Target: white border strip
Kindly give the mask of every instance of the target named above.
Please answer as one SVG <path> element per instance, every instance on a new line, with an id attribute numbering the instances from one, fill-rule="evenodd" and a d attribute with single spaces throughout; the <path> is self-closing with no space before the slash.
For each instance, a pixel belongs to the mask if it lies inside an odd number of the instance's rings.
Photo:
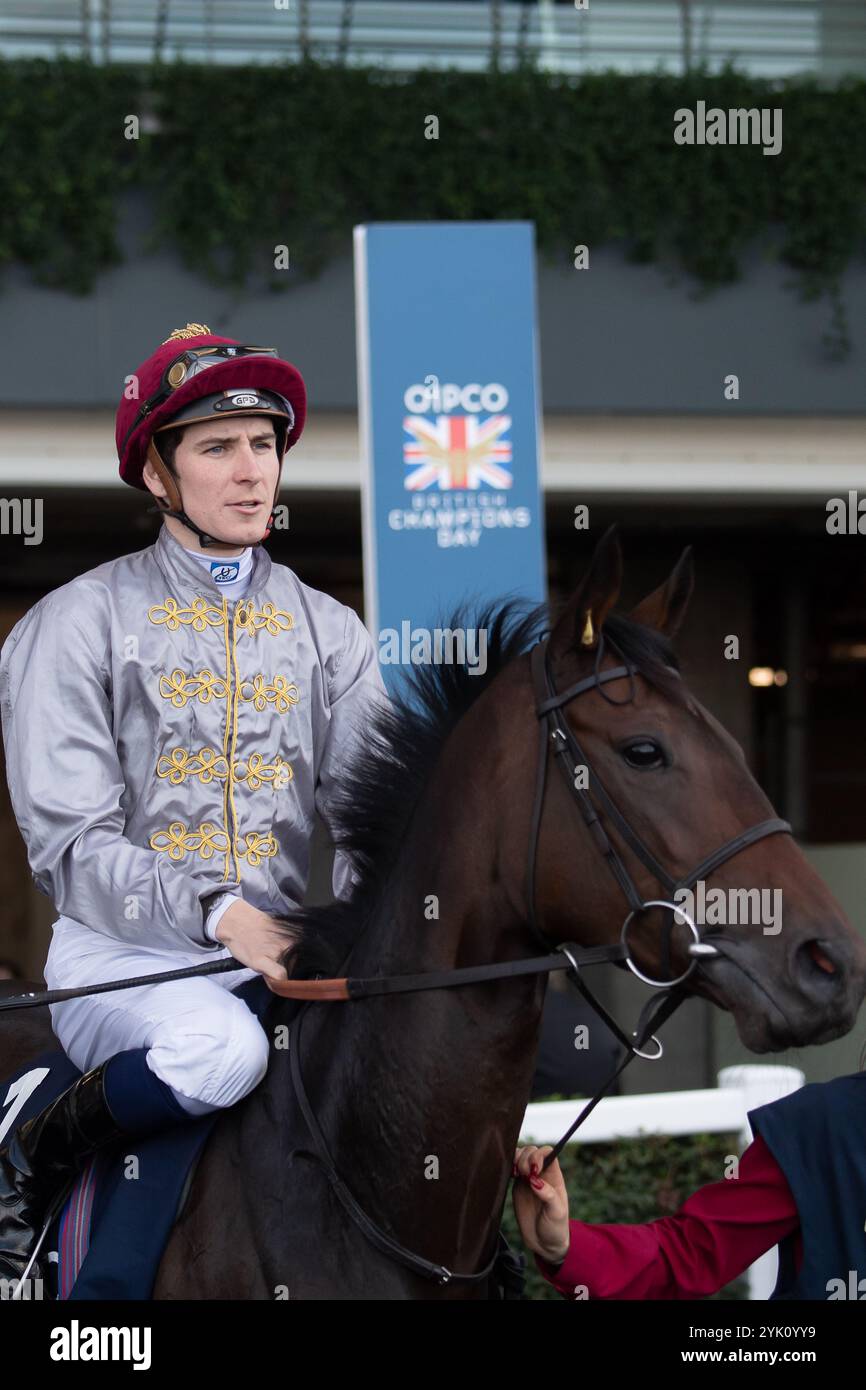
<path id="1" fill-rule="evenodd" d="M 360 482 L 362 506 L 362 545 L 365 624 L 372 635 L 377 634 L 379 617 L 377 553 L 376 549 L 372 417 L 369 298 L 368 291 L 367 228 L 364 224 L 353 228 L 357 380 L 360 447 Z"/>
<path id="2" fill-rule="evenodd" d="M 866 418 L 782 418 L 729 421 L 716 418 L 540 416 L 543 493 L 566 495 L 577 503 L 608 498 L 636 502 L 662 500 L 729 506 L 766 500 L 790 507 L 866 489 Z M 360 413 L 312 410 L 301 441 L 288 457 L 281 492 L 339 491 L 362 494 L 368 628 L 376 623 L 375 538 L 373 523 L 372 424 L 369 399 L 372 366 L 369 360 L 364 227 L 356 228 L 356 328 Z M 117 476 L 113 413 L 107 410 L 30 411 L 20 408 L 0 412 L 0 492 L 18 494 L 42 488 L 124 487 Z"/>

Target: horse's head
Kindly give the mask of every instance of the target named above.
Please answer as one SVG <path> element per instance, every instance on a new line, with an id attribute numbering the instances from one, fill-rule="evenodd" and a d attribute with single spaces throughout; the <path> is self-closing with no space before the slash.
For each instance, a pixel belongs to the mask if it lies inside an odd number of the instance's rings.
<path id="1" fill-rule="evenodd" d="M 613 530 L 600 542 L 589 570 L 549 636 L 548 664 L 554 687 L 559 693 L 586 678 L 626 664 L 634 673 L 586 689 L 561 707 L 561 715 L 585 755 L 589 774 L 575 770 L 575 787 L 582 780 L 600 813 L 603 827 L 643 901 L 671 898 L 671 893 L 648 867 L 603 798 L 605 792 L 630 831 L 675 883 L 685 881 L 715 851 L 775 813 L 748 768 L 739 744 L 690 693 L 680 675 L 671 642 L 683 619 L 692 590 L 691 556 L 687 550 L 667 581 L 625 617 L 613 613 L 621 584 L 622 556 Z M 686 986 L 732 1012 L 743 1043 L 755 1053 L 826 1041 L 845 1034 L 854 1023 L 866 980 L 866 946 L 790 835 L 774 832 L 734 852 L 697 884 L 690 899 L 678 896 L 716 955 L 699 957 Z M 563 776 L 550 770 L 538 842 L 535 912 L 547 939 L 602 943 L 616 938 L 630 905 L 598 847 Z M 660 963 L 662 911 L 638 913 L 629 926 L 628 941 L 636 966 L 652 978 L 666 978 Z M 681 921 L 671 935 L 671 967 L 679 976 L 694 958 L 686 950 L 694 937 Z"/>

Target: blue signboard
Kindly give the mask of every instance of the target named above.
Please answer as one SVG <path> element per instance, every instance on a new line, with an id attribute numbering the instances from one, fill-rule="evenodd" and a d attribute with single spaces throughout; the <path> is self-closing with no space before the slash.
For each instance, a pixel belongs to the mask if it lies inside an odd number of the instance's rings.
<path id="1" fill-rule="evenodd" d="M 539 403 L 534 238 L 532 223 L 378 223 L 355 228 L 355 281 L 363 499 L 366 623 L 377 642 L 383 678 L 390 689 L 396 687 L 402 665 L 446 658 L 436 629 L 467 599 L 479 604 L 517 595 L 535 604 L 545 597 L 544 532 L 539 473 Z M 471 667 L 484 661 L 483 637 L 467 632 L 465 658 Z"/>

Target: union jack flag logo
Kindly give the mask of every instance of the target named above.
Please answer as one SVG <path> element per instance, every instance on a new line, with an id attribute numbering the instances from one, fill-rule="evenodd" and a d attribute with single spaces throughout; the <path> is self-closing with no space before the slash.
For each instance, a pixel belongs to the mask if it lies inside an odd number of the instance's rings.
<path id="1" fill-rule="evenodd" d="M 513 484 L 513 473 L 502 465 L 512 460 L 512 442 L 501 437 L 511 428 L 511 416 L 494 414 L 482 420 L 472 415 L 440 415 L 432 420 L 417 415 L 404 418 L 404 429 L 410 437 L 404 444 L 405 487 L 410 490 L 423 490 L 437 484 L 440 490 L 476 489 L 484 485 L 505 489 Z"/>

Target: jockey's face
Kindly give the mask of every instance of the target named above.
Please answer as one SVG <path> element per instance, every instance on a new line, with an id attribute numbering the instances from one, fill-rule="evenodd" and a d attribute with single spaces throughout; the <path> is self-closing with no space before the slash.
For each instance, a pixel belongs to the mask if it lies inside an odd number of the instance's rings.
<path id="1" fill-rule="evenodd" d="M 174 471 L 180 487 L 184 509 L 202 530 L 223 539 L 223 545 L 208 546 L 206 554 L 235 552 L 262 539 L 272 506 L 279 473 L 275 430 L 271 419 L 259 416 L 234 416 L 219 420 L 199 422 L 186 427 L 177 445 L 174 460 Z M 176 518 L 167 517 L 164 522 L 188 549 L 201 549 L 199 538 Z M 154 476 L 152 491 L 156 491 L 160 481 Z"/>

